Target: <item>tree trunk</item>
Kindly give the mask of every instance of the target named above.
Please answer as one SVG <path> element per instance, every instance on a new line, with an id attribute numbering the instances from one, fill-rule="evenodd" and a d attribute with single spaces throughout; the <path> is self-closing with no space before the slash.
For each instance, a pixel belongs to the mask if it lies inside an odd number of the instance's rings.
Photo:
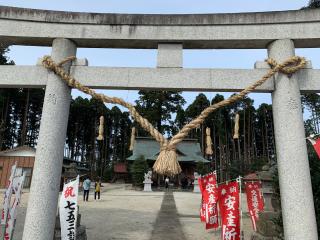
<path id="1" fill-rule="evenodd" d="M 252 163 L 252 157 L 251 152 L 252 154 L 251 146 L 252 148 L 251 141 L 251 112 L 249 108 L 248 113 L 248 135 L 247 133 L 248 137 L 247 142 L 248 157 L 247 155 L 248 159 L 248 161 L 249 167 Z"/>
<path id="2" fill-rule="evenodd" d="M 229 169 L 230 163 L 230 154 L 228 137 L 229 137 L 227 130 L 227 120 L 226 118 L 224 126 L 225 128 L 225 157 L 226 173 L 226 179 L 230 179 L 230 175 L 229 173 L 230 167 Z"/>
<path id="3" fill-rule="evenodd" d="M 0 132 L 0 150 L 3 150 L 3 143 L 5 131 L 6 131 L 7 119 L 9 108 L 10 98 L 10 94 L 7 94 L 5 107 L 3 117 L 3 131 Z"/>
<path id="4" fill-rule="evenodd" d="M 265 132 L 266 144 L 267 152 L 266 150 L 268 162 L 270 163 L 269 149 L 268 136 L 268 127 L 266 119 L 266 109 L 262 112 L 264 112 L 264 118 Z"/>
<path id="5" fill-rule="evenodd" d="M 29 108 L 30 91 L 29 87 L 27 90 L 27 94 L 25 104 L 23 120 L 22 124 L 21 139 L 20 145 L 22 146 L 26 144 L 27 127 L 28 112 Z"/>

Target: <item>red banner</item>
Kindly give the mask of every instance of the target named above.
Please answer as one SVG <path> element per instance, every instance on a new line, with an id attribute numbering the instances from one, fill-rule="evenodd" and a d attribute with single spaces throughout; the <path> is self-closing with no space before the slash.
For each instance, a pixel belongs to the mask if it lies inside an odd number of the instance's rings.
<path id="1" fill-rule="evenodd" d="M 319 158 L 320 158 L 320 139 L 319 137 L 317 138 L 314 137 L 314 135 L 312 135 L 307 138 L 311 143 L 313 145 L 314 149 L 316 152 Z"/>
<path id="2" fill-rule="evenodd" d="M 239 203 L 240 199 L 238 182 L 234 181 L 234 182 L 227 183 L 220 185 L 219 190 L 219 205 L 221 218 L 222 230 L 222 240 L 240 240 L 240 216 Z"/>
<path id="3" fill-rule="evenodd" d="M 205 218 L 206 215 L 205 214 L 206 207 L 203 197 L 204 180 L 202 177 L 201 177 L 199 177 L 198 180 L 199 187 L 202 195 L 201 201 L 200 212 L 200 218 L 201 222 L 205 222 L 206 219 Z"/>
<path id="4" fill-rule="evenodd" d="M 261 188 L 262 187 L 260 182 L 245 182 L 245 188 L 247 199 L 248 210 L 250 215 L 254 231 L 256 231 L 256 221 L 257 221 L 259 217 L 258 213 L 263 211 L 264 207 L 264 202 L 262 193 Z"/>
<path id="5" fill-rule="evenodd" d="M 202 181 L 202 199 L 203 199 L 202 203 L 201 214 L 205 213 L 204 217 L 201 215 L 201 220 L 205 219 L 206 225 L 206 229 L 218 228 L 219 227 L 218 214 L 217 201 L 218 203 L 218 190 L 216 178 L 216 174 L 214 172 L 203 177 L 201 183 Z"/>

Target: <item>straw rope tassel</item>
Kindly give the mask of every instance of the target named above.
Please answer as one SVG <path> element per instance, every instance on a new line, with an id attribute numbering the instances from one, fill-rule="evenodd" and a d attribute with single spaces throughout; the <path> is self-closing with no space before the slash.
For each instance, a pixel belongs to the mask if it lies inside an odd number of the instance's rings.
<path id="1" fill-rule="evenodd" d="M 235 124 L 234 127 L 234 132 L 233 139 L 238 139 L 239 137 L 239 121 L 240 117 L 238 113 L 235 115 L 235 121 L 234 119 Z"/>
<path id="2" fill-rule="evenodd" d="M 153 170 L 158 173 L 162 175 L 168 175 L 170 176 L 178 174 L 182 171 L 178 161 L 178 157 L 176 151 L 176 149 L 168 149 L 164 148 L 163 150 L 162 148 L 157 159 L 153 166 Z"/>
<path id="3" fill-rule="evenodd" d="M 181 169 L 178 160 L 176 149 L 177 144 L 181 142 L 188 134 L 192 129 L 196 128 L 199 124 L 203 124 L 206 118 L 209 114 L 218 109 L 236 102 L 244 98 L 248 94 L 261 85 L 277 73 L 281 73 L 290 76 L 306 65 L 306 61 L 304 57 L 294 56 L 279 64 L 273 59 L 268 59 L 266 60 L 271 67 L 271 69 L 260 79 L 237 94 L 232 96 L 229 98 L 215 104 L 211 105 L 202 111 L 200 115 L 182 128 L 176 135 L 172 137 L 170 141 L 163 136 L 160 132 L 155 129 L 149 121 L 141 116 L 137 111 L 134 106 L 120 98 L 106 96 L 106 95 L 97 93 L 93 90 L 82 85 L 62 68 L 62 65 L 69 61 L 75 60 L 74 56 L 69 57 L 57 64 L 52 60 L 50 56 L 45 56 L 42 62 L 43 66 L 52 71 L 56 74 L 70 86 L 90 95 L 94 98 L 106 103 L 112 103 L 121 105 L 127 108 L 134 119 L 153 137 L 159 142 L 161 150 L 157 159 L 153 167 L 154 171 L 160 174 L 174 175 L 180 173 Z"/>
<path id="4" fill-rule="evenodd" d="M 210 128 L 207 127 L 206 130 L 206 152 L 205 150 L 206 155 L 213 155 L 212 142 L 211 136 L 211 132 Z"/>
<path id="5" fill-rule="evenodd" d="M 100 140 L 104 140 L 104 135 L 103 137 L 104 133 L 104 116 L 100 116 L 99 132 L 99 134 L 97 138 L 97 140 L 102 141 Z"/>
<path id="6" fill-rule="evenodd" d="M 135 127 L 132 127 L 131 133 L 130 144 L 129 150 L 132 151 L 133 151 L 135 143 L 135 129 L 136 131 Z"/>

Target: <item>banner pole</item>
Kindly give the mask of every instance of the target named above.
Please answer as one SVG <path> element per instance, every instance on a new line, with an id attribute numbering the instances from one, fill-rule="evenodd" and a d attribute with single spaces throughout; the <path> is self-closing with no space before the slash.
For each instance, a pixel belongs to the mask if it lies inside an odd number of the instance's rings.
<path id="1" fill-rule="evenodd" d="M 239 202 L 240 218 L 240 239 L 243 240 L 242 223 L 242 195 L 241 197 L 242 193 L 241 186 L 242 181 L 241 180 L 241 176 L 239 176 L 237 180 L 239 185 Z"/>

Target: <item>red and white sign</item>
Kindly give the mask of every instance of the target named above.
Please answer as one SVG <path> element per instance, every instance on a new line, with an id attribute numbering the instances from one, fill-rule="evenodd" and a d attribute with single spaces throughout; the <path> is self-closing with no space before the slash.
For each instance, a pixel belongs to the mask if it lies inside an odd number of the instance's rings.
<path id="1" fill-rule="evenodd" d="M 62 194 L 61 195 L 59 206 L 60 217 L 61 233 L 61 240 L 75 240 L 76 238 L 77 215 L 78 211 L 78 200 L 77 202 L 78 197 L 79 175 L 76 180 L 70 182 L 64 185 Z"/>
<path id="2" fill-rule="evenodd" d="M 239 189 L 238 182 L 234 181 L 232 182 L 219 185 L 219 207 L 221 216 L 222 232 L 222 240 L 240 240 L 240 212 L 239 208 L 240 200 Z"/>
<path id="3" fill-rule="evenodd" d="M 309 135 L 311 136 L 307 138 L 311 143 L 313 145 L 314 149 L 316 152 L 319 158 L 320 158 L 320 138 L 317 138 L 317 139 L 313 136 L 315 135 Z"/>
<path id="4" fill-rule="evenodd" d="M 259 217 L 258 213 L 263 211 L 264 209 L 264 202 L 263 195 L 261 190 L 261 186 L 262 187 L 260 182 L 245 182 L 245 188 L 247 199 L 247 203 L 249 212 L 253 226 L 254 231 L 256 231 L 256 221 L 257 221 Z"/>
<path id="5" fill-rule="evenodd" d="M 16 164 L 12 166 L 11 170 L 11 174 L 7 184 L 6 190 L 4 194 L 3 207 L 2 211 L 1 212 L 1 225 L 3 225 L 7 223 L 7 218 L 9 210 L 9 208 L 12 192 L 13 185 L 13 181 L 15 174 L 17 165 Z"/>
<path id="6" fill-rule="evenodd" d="M 17 215 L 17 209 L 21 199 L 21 195 L 25 177 L 25 175 L 19 177 L 15 177 L 13 180 L 13 184 L 12 184 L 15 195 L 14 201 L 13 202 L 8 212 L 7 224 L 6 224 L 4 240 L 11 240 L 14 228 Z"/>
<path id="7" fill-rule="evenodd" d="M 201 183 L 199 185 L 202 192 L 202 201 L 201 208 L 200 212 L 201 220 L 206 222 L 206 229 L 219 228 L 218 209 L 217 205 L 218 199 L 218 190 L 216 176 L 215 172 L 213 172 L 201 178 L 202 179 L 198 182 Z"/>

